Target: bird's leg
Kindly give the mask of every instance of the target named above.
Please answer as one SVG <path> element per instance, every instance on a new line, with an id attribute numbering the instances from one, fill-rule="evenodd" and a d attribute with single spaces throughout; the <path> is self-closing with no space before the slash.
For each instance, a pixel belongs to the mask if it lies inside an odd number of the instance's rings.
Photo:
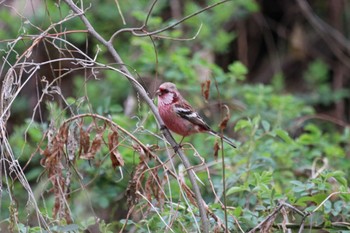
<path id="1" fill-rule="evenodd" d="M 183 146 L 181 145 L 185 137 L 186 136 L 183 136 L 179 143 L 176 144 L 173 148 L 176 154 L 178 150 L 179 149 Z M 167 129 L 168 129 L 166 125 L 165 126 L 164 124 L 160 126 L 160 130 L 163 131 Z"/>
<path id="2" fill-rule="evenodd" d="M 182 141 L 183 141 L 185 137 L 184 135 L 178 144 L 177 142 L 177 145 L 173 148 L 175 152 L 176 154 L 178 150 L 178 149 L 182 148 Z"/>
<path id="3" fill-rule="evenodd" d="M 173 148 L 173 149 L 175 152 L 176 154 L 178 150 L 179 149 L 181 148 L 181 143 L 183 141 L 184 137 L 183 137 L 180 142 L 180 143 L 177 143 Z M 161 125 L 160 128 L 161 131 L 163 131 L 167 129 L 168 129 L 166 125 Z"/>
<path id="4" fill-rule="evenodd" d="M 163 124 L 160 126 L 160 130 L 163 131 L 168 128 Z"/>
<path id="5" fill-rule="evenodd" d="M 173 147 L 174 152 L 177 153 L 178 151 L 181 147 L 181 145 L 177 144 Z"/>
<path id="6" fill-rule="evenodd" d="M 184 135 L 178 144 L 181 146 L 179 147 L 183 146 L 181 145 L 185 137 Z"/>

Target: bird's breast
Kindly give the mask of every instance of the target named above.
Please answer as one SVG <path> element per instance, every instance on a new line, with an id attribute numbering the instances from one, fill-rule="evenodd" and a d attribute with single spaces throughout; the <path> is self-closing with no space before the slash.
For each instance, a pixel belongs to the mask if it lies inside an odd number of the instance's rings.
<path id="1" fill-rule="evenodd" d="M 172 103 L 168 105 L 161 105 L 158 107 L 159 113 L 167 128 L 172 131 L 178 134 L 183 136 L 187 136 L 194 133 L 199 132 L 199 131 L 192 123 L 185 119 L 181 117 L 174 111 Z"/>

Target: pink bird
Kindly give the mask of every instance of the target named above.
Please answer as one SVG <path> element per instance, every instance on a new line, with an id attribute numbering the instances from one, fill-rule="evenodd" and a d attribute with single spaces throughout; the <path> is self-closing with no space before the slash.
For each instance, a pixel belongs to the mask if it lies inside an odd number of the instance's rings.
<path id="1" fill-rule="evenodd" d="M 209 126 L 192 107 L 181 95 L 177 89 L 175 84 L 168 82 L 164 82 L 166 83 L 161 84 L 156 93 L 158 97 L 158 110 L 161 117 L 164 123 L 167 128 L 175 133 L 180 135 L 184 137 L 195 133 L 199 133 L 203 132 L 208 133 L 217 137 L 221 137 L 218 133 L 211 129 Z M 223 140 L 230 145 L 235 148 L 237 147 L 225 136 L 223 136 Z"/>

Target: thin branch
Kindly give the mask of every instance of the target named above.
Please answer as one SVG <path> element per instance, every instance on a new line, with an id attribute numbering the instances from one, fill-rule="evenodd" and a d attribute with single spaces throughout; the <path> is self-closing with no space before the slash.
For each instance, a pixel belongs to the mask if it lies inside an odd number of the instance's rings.
<path id="1" fill-rule="evenodd" d="M 155 35 L 173 28 L 187 20 L 210 9 L 222 4 L 232 0 L 224 0 L 208 6 L 183 18 L 180 20 L 168 26 L 161 29 L 156 30 L 151 32 L 141 33 L 137 33 L 134 31 L 133 30 L 133 35 L 137 36 L 142 37 L 148 36 Z"/>
<path id="2" fill-rule="evenodd" d="M 119 13 L 123 23 L 125 26 L 126 22 L 125 19 L 121 10 L 121 8 L 118 0 L 115 0 L 117 7 Z"/>
<path id="3" fill-rule="evenodd" d="M 275 218 L 278 213 L 280 212 L 283 207 L 287 207 L 291 209 L 300 215 L 305 218 L 307 215 L 293 206 L 283 201 L 280 201 L 274 211 L 269 214 L 265 219 L 252 229 L 247 233 L 253 233 L 262 228 L 265 224 L 269 223 L 270 220 Z M 282 224 L 287 224 L 285 223 L 284 223 Z"/>
<path id="4" fill-rule="evenodd" d="M 114 48 L 111 41 L 106 41 L 94 28 L 84 14 L 84 12 L 74 4 L 72 0 L 64 0 L 65 3 L 72 9 L 74 13 L 78 14 L 80 18 L 83 22 L 91 35 L 96 38 L 99 42 L 105 46 L 115 61 L 120 64 L 120 69 L 123 73 L 147 104 L 150 108 L 161 130 L 163 135 L 173 148 L 179 147 L 168 129 L 164 127 L 164 124 L 158 112 L 157 108 L 152 101 L 143 87 L 139 83 L 131 74 L 121 58 L 117 52 Z M 195 174 L 193 170 L 190 170 L 188 173 L 189 178 L 193 188 L 198 206 L 202 223 L 202 231 L 207 233 L 209 230 L 209 223 L 207 215 L 205 208 L 203 204 L 203 199 L 198 185 L 195 178 Z M 190 167 L 190 163 L 186 156 L 181 149 L 178 149 L 177 152 L 181 159 L 186 169 Z"/>
<path id="5" fill-rule="evenodd" d="M 350 51 L 350 42 L 340 32 L 323 21 L 317 15 L 313 13 L 311 8 L 309 4 L 308 4 L 306 0 L 297 0 L 297 3 L 305 17 L 321 36 L 322 40 L 323 39 L 333 52 L 334 54 L 342 64 L 349 68 L 350 66 L 350 61 L 349 57 Z"/>
<path id="6" fill-rule="evenodd" d="M 111 43 L 113 42 L 115 37 L 119 34 L 123 32 L 129 32 L 133 33 L 135 31 L 141 31 L 147 26 L 149 18 L 152 12 L 155 5 L 158 0 L 154 0 L 152 4 L 151 5 L 150 9 L 147 14 L 146 18 L 142 26 L 134 28 L 123 28 L 115 32 L 111 37 L 108 42 Z"/>
<path id="7" fill-rule="evenodd" d="M 302 233 L 305 227 L 305 221 L 307 216 L 304 216 L 302 219 L 298 233 Z"/>
<path id="8" fill-rule="evenodd" d="M 159 35 L 154 36 L 154 37 L 162 39 L 165 39 L 179 41 L 188 41 L 195 40 L 199 34 L 202 28 L 202 23 L 201 23 L 197 31 L 194 36 L 193 36 L 189 38 L 175 38 L 167 36 Z"/>
<path id="9" fill-rule="evenodd" d="M 335 230 L 349 230 L 349 223 L 345 222 L 339 223 L 337 222 L 333 222 L 335 223 L 330 223 L 330 225 L 320 224 L 322 225 L 316 225 L 306 224 L 302 226 L 305 228 L 314 230 L 322 230 L 329 229 L 333 230 L 332 233 Z M 295 223 L 286 223 L 285 225 L 284 223 L 284 227 L 288 229 L 299 229 L 298 233 L 299 231 L 300 233 L 300 226 L 302 225 Z M 282 224 L 277 224 L 272 227 L 280 229 L 282 226 Z M 304 232 L 306 231 L 301 231 Z M 307 232 L 309 232 L 308 230 Z M 314 232 L 313 230 L 312 232 Z M 317 232 L 319 231 L 315 231 Z M 327 230 L 326 232 L 328 232 Z M 340 231 L 336 231 L 338 232 Z"/>
<path id="10" fill-rule="evenodd" d="M 334 192 L 327 196 L 327 198 L 326 198 L 321 202 L 319 206 L 312 211 L 313 213 L 315 212 L 324 205 L 324 203 L 332 197 L 332 196 L 340 194 L 350 194 L 350 192 L 342 192 L 338 191 L 340 192 Z"/>
<path id="11" fill-rule="evenodd" d="M 350 224 L 346 222 L 333 222 L 326 226 L 324 223 L 319 225 L 305 225 L 305 221 L 308 216 L 310 216 L 311 213 L 315 213 L 320 208 L 324 205 L 325 202 L 335 195 L 344 194 L 350 194 L 349 192 L 333 192 L 324 199 L 320 205 L 311 212 L 305 212 L 301 211 L 292 205 L 287 203 L 283 201 L 280 201 L 278 205 L 273 212 L 270 213 L 265 219 L 247 233 L 253 233 L 257 231 L 257 230 L 261 230 L 264 225 L 268 223 L 271 219 L 275 218 L 276 214 L 278 214 L 282 208 L 283 207 L 287 207 L 295 212 L 301 216 L 302 216 L 302 220 L 300 224 L 296 223 L 288 223 L 276 224 L 272 225 L 272 227 L 277 228 L 300 229 L 297 231 L 300 233 L 304 231 L 302 230 L 306 228 L 315 229 L 325 229 L 329 228 L 344 229 L 344 230 L 349 229 Z"/>
<path id="12" fill-rule="evenodd" d="M 158 0 L 154 0 L 152 4 L 151 5 L 150 9 L 147 15 L 144 23 L 142 27 L 140 28 L 143 28 L 147 26 L 148 24 L 149 19 L 154 7 Z"/>
<path id="13" fill-rule="evenodd" d="M 253 233 L 257 231 L 258 229 L 262 229 L 260 228 L 271 219 L 275 217 L 276 214 L 280 211 L 283 206 L 283 204 L 279 204 L 281 205 L 277 206 L 273 212 L 268 215 L 265 219 L 252 229 L 247 233 Z"/>
<path id="14" fill-rule="evenodd" d="M 224 0 L 208 6 L 183 18 L 180 20 L 166 27 L 150 32 L 146 32 L 145 28 L 147 27 L 148 20 L 152 10 L 157 0 L 155 0 L 152 4 L 150 11 L 148 13 L 145 21 L 141 27 L 129 28 L 124 28 L 119 30 L 113 34 L 108 42 L 112 43 L 115 37 L 122 32 L 131 32 L 134 36 L 143 37 L 156 35 L 173 28 L 187 20 L 210 9 L 222 4 L 232 0 Z M 145 33 L 138 33 L 138 31 L 141 31 Z M 162 36 L 157 36 L 160 37 Z"/>
<path id="15" fill-rule="evenodd" d="M 345 128 L 346 127 L 350 127 L 350 124 L 346 123 L 346 122 L 330 116 L 323 114 L 316 114 L 314 115 L 309 115 L 301 117 L 296 121 L 297 125 L 301 125 L 306 121 L 312 119 L 317 119 L 330 122 L 334 124 Z"/>
<path id="16" fill-rule="evenodd" d="M 167 229 L 168 229 L 172 232 L 175 232 L 172 229 L 165 221 L 162 217 L 158 210 L 157 209 L 143 194 L 138 191 L 136 191 L 136 194 L 140 196 L 151 206 L 153 211 L 156 212 L 156 213 L 162 222 L 163 222 Z"/>

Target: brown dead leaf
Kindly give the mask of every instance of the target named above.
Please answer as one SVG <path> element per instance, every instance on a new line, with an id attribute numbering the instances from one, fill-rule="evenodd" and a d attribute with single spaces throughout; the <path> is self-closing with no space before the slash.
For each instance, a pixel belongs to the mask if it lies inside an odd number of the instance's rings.
<path id="1" fill-rule="evenodd" d="M 218 157 L 218 153 L 220 149 L 219 141 L 216 140 L 215 144 L 214 145 L 214 158 L 217 162 Z"/>
<path id="2" fill-rule="evenodd" d="M 153 178 L 151 174 L 146 181 L 145 186 L 145 195 L 150 202 L 151 200 L 152 194 Z"/>
<path id="3" fill-rule="evenodd" d="M 102 145 L 102 138 L 103 130 L 95 135 L 95 137 L 92 142 L 90 147 L 89 148 L 87 152 L 83 153 L 80 154 L 80 158 L 89 160 L 94 158 L 96 154 L 100 149 Z M 85 150 L 86 148 L 82 149 Z M 86 136 L 89 137 L 89 135 Z M 86 140 L 86 139 L 87 138 L 83 139 Z M 86 146 L 85 144 L 84 146 Z M 82 143 L 81 144 L 82 146 Z"/>
<path id="4" fill-rule="evenodd" d="M 75 155 L 77 150 L 80 146 L 79 145 L 79 129 L 76 124 L 74 124 L 69 127 L 69 128 L 67 140 L 67 144 L 66 145 L 68 158 L 71 162 L 72 161 L 75 159 Z"/>
<path id="5" fill-rule="evenodd" d="M 133 206 L 138 203 L 139 199 L 137 195 L 136 194 L 136 190 L 137 190 L 136 186 L 137 186 L 136 182 L 134 180 L 130 180 L 129 182 L 126 190 L 127 204 L 129 207 Z"/>
<path id="6" fill-rule="evenodd" d="M 68 222 L 72 222 L 69 212 L 67 210 L 65 205 L 62 205 L 63 202 L 67 202 L 69 198 L 67 194 L 69 191 L 69 183 L 64 177 L 64 166 L 62 162 L 62 158 L 64 158 L 65 152 L 65 146 L 67 145 L 69 128 L 69 124 L 63 124 L 59 129 L 57 133 L 55 132 L 53 127 L 50 128 L 47 136 L 48 138 L 48 142 L 47 147 L 43 150 L 39 150 L 44 157 L 41 161 L 42 166 L 44 166 L 50 180 L 52 184 L 52 191 L 54 194 L 53 218 L 65 219 Z"/>
<path id="7" fill-rule="evenodd" d="M 90 137 L 87 131 L 86 131 L 82 128 L 80 128 L 80 146 L 79 157 L 82 154 L 84 154 L 88 152 L 90 147 Z"/>
<path id="8" fill-rule="evenodd" d="M 181 185 L 186 194 L 186 195 L 190 201 L 191 203 L 192 204 L 196 206 L 197 206 L 197 203 L 195 195 L 193 192 L 185 183 L 181 182 Z"/>
<path id="9" fill-rule="evenodd" d="M 117 131 L 114 131 L 108 135 L 108 144 L 110 155 L 111 162 L 114 169 L 118 166 L 124 166 L 124 161 L 118 149 L 119 142 L 118 138 L 118 134 Z"/>
<path id="10" fill-rule="evenodd" d="M 149 153 L 138 144 L 134 144 L 133 147 L 136 152 L 139 153 L 140 162 L 147 162 L 149 159 L 151 155 L 151 153 Z"/>
<path id="11" fill-rule="evenodd" d="M 62 155 L 64 155 L 64 147 L 67 141 L 68 135 L 68 126 L 67 124 L 63 124 L 60 128 L 57 134 L 56 132 L 56 135 L 53 131 L 50 133 L 50 137 L 52 136 L 54 137 L 50 138 L 51 141 L 47 146 L 42 152 L 42 155 L 44 155 L 44 157 L 41 163 L 46 169 L 50 170 L 50 169 L 55 167 L 59 162 Z"/>
<path id="12" fill-rule="evenodd" d="M 80 156 L 81 159 L 90 160 L 94 158 L 95 156 L 96 155 L 89 152 L 82 154 Z"/>
<path id="13" fill-rule="evenodd" d="M 224 105 L 224 106 L 226 109 L 226 113 L 224 117 L 220 123 L 219 126 L 220 130 L 224 130 L 227 126 L 227 124 L 230 118 L 230 112 L 228 107 L 226 106 L 228 105 Z"/>
<path id="14" fill-rule="evenodd" d="M 128 206 L 132 206 L 138 203 L 139 199 L 138 195 L 135 193 L 140 190 L 141 186 L 141 180 L 142 180 L 144 176 L 143 173 L 146 168 L 147 170 L 147 167 L 145 163 L 144 162 L 140 162 L 136 167 L 132 177 L 129 181 L 126 191 L 127 202 Z"/>
<path id="15" fill-rule="evenodd" d="M 161 183 L 160 179 L 158 175 L 158 168 L 153 168 L 155 169 L 152 169 L 150 174 L 146 182 L 145 186 L 145 190 L 148 191 L 149 191 L 149 193 L 145 192 L 150 196 L 146 196 L 150 199 L 148 200 L 151 200 L 151 194 L 150 192 L 151 190 L 156 200 L 158 200 L 159 203 L 160 201 L 160 196 L 161 190 L 160 192 L 161 186 L 160 188 Z"/>
<path id="16" fill-rule="evenodd" d="M 271 216 L 264 222 L 265 223 L 261 225 L 260 232 L 263 233 L 267 233 L 272 232 L 271 230 L 273 226 L 273 224 L 277 216 L 277 214 L 275 214 Z"/>
<path id="17" fill-rule="evenodd" d="M 283 216 L 283 220 L 281 225 L 283 230 L 283 232 L 287 232 L 288 215 L 287 209 L 283 207 L 282 207 L 280 211 L 280 212 L 282 215 Z"/>
<path id="18" fill-rule="evenodd" d="M 58 143 L 61 145 L 58 145 L 63 147 L 67 142 L 68 134 L 68 124 L 63 124 L 59 130 L 58 135 L 56 135 Z"/>
<path id="19" fill-rule="evenodd" d="M 210 79 L 206 80 L 205 82 L 201 83 L 201 86 L 202 94 L 206 101 L 208 100 L 210 92 L 210 86 L 211 82 Z"/>
<path id="20" fill-rule="evenodd" d="M 89 147 L 89 152 L 93 154 L 95 154 L 100 150 L 102 143 L 102 133 L 98 133 L 93 140 L 90 149 Z"/>
<path id="21" fill-rule="evenodd" d="M 111 150 L 110 156 L 112 163 L 112 165 L 114 169 L 119 166 L 124 166 L 124 161 L 119 151 L 115 149 L 112 152 Z"/>
<path id="22" fill-rule="evenodd" d="M 52 144 L 54 139 L 54 134 L 55 136 L 56 129 L 54 125 L 55 124 L 53 120 L 52 119 L 49 125 L 49 128 L 47 134 L 48 143 L 46 144 L 48 145 L 47 148 L 50 149 L 51 149 Z"/>

